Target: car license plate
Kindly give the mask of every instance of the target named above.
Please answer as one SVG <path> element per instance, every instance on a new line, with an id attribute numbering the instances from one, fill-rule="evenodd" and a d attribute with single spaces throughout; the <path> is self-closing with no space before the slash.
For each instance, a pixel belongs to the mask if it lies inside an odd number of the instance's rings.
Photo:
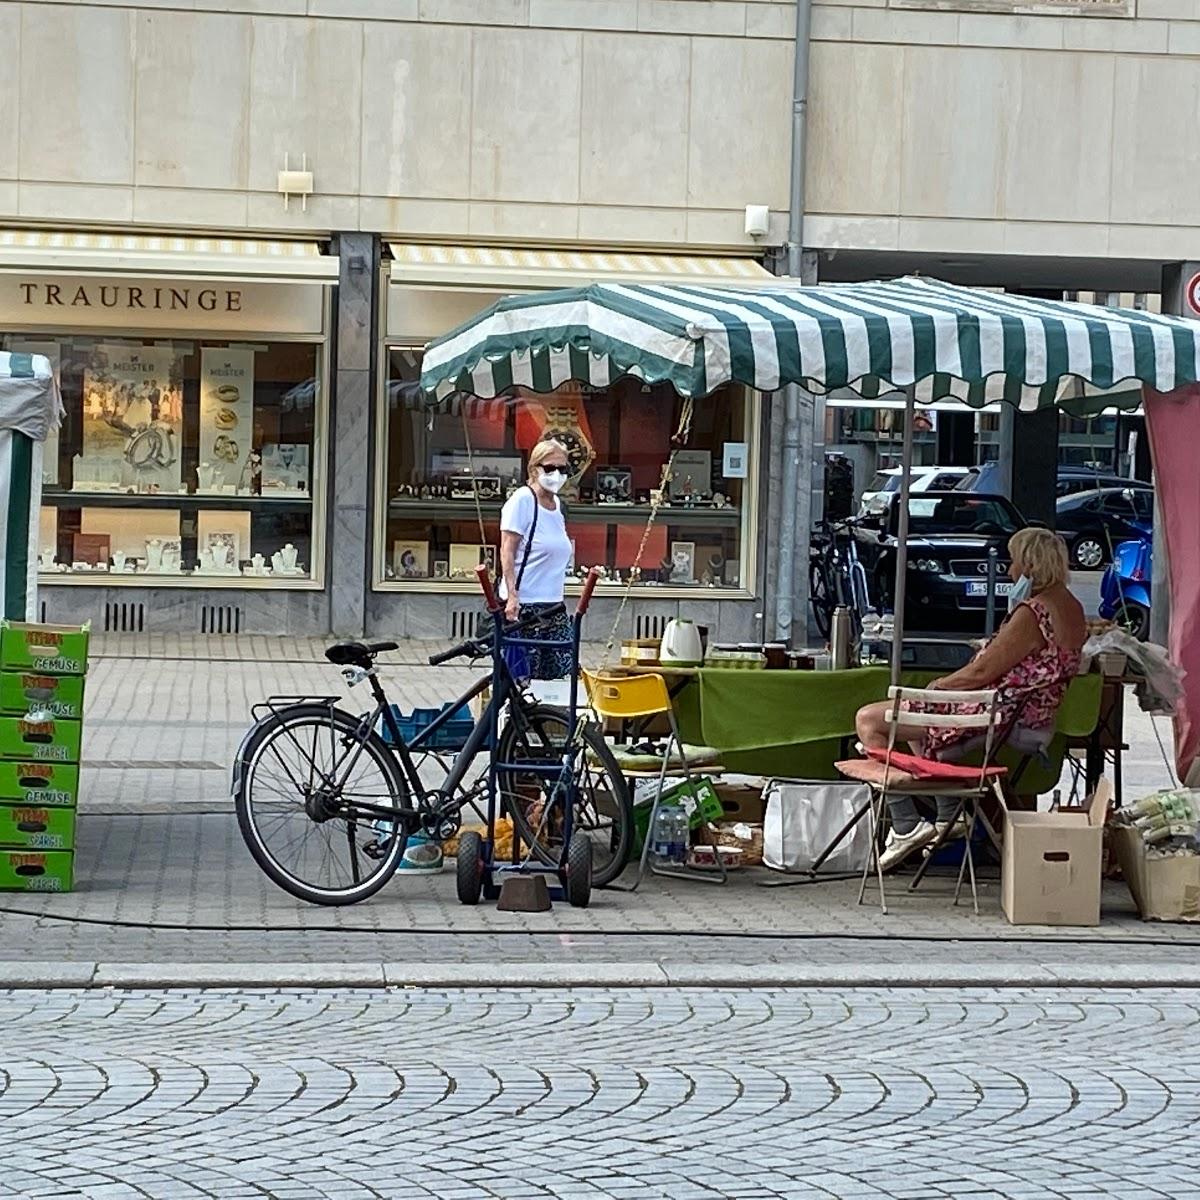
<path id="1" fill-rule="evenodd" d="M 967 597 L 986 597 L 987 591 L 987 581 L 970 581 L 965 584 L 966 593 Z M 995 583 L 995 594 L 999 597 L 1007 597 L 1012 591 L 1014 584 L 1010 581 Z"/>

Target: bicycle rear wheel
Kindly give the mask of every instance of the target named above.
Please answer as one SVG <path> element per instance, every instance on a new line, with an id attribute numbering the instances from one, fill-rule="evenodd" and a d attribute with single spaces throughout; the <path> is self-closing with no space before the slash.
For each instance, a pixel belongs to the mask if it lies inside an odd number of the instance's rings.
<path id="1" fill-rule="evenodd" d="M 395 873 L 406 847 L 408 828 L 400 810 L 408 807 L 408 787 L 390 750 L 376 732 L 362 730 L 359 719 L 331 706 L 301 703 L 265 717 L 249 734 L 239 754 L 234 797 L 239 826 L 249 851 L 266 875 L 281 888 L 305 902 L 329 905 L 350 904 L 374 895 Z M 396 814 L 363 813 L 362 804 Z"/>
<path id="2" fill-rule="evenodd" d="M 583 833 L 592 844 L 592 887 L 603 887 L 617 878 L 628 863 L 633 843 L 633 805 L 623 774 L 599 731 L 591 724 L 584 726 L 581 740 L 571 748 L 571 768 L 578 782 L 573 822 L 575 834 Z M 556 867 L 563 859 L 563 808 L 557 794 L 559 780 L 542 775 L 512 770 L 498 772 L 499 795 L 511 815 L 517 835 L 542 863 Z M 566 709 L 539 705 L 516 709 L 501 734 L 497 753 L 501 763 L 560 762 L 571 734 Z"/>

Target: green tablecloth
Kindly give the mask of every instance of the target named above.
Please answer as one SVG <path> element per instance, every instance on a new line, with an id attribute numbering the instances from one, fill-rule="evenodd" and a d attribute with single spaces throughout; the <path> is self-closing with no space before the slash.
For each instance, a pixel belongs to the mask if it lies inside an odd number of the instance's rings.
<path id="1" fill-rule="evenodd" d="M 867 667 L 844 671 L 762 671 L 704 668 L 676 694 L 676 711 L 685 741 L 714 747 L 722 751 L 722 761 L 729 770 L 764 775 L 819 779 L 837 778 L 833 765 L 845 753 L 845 743 L 854 733 L 854 717 L 862 705 L 886 698 L 890 677 L 887 667 Z M 1062 737 L 1089 735 L 1098 721 L 1102 678 L 1096 674 L 1074 680 L 1059 711 L 1057 749 L 1060 760 Z M 1043 790 L 1048 773 L 1029 769 L 1020 790 Z M 937 672 L 910 672 L 902 676 L 905 686 L 922 686 L 937 676 Z"/>

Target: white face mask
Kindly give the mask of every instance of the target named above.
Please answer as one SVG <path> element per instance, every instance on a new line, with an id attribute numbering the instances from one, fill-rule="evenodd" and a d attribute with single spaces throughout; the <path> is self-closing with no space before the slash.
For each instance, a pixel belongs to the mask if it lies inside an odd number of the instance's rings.
<path id="1" fill-rule="evenodd" d="M 557 494 L 564 485 L 566 481 L 566 475 L 557 472 L 548 473 L 543 469 L 539 468 L 538 475 L 538 481 L 540 486 L 553 494 Z"/>
<path id="2" fill-rule="evenodd" d="M 1029 598 L 1032 592 L 1032 580 L 1022 573 L 1014 584 L 1008 596 L 1008 608 L 1010 612 Z"/>

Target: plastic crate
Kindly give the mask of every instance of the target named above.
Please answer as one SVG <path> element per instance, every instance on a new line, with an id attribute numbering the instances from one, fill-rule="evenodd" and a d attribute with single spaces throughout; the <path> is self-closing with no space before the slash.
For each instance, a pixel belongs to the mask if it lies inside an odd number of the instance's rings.
<path id="1" fill-rule="evenodd" d="M 458 750 L 463 748 L 475 725 L 475 721 L 467 705 L 461 705 L 455 709 L 452 716 L 432 737 L 421 743 L 420 749 Z M 444 713 L 454 708 L 453 703 L 437 708 L 415 708 L 411 714 L 405 714 L 396 705 L 392 705 L 392 712 L 404 741 L 410 745 Z M 393 739 L 388 725 L 381 719 L 380 732 L 385 741 L 392 745 Z"/>

